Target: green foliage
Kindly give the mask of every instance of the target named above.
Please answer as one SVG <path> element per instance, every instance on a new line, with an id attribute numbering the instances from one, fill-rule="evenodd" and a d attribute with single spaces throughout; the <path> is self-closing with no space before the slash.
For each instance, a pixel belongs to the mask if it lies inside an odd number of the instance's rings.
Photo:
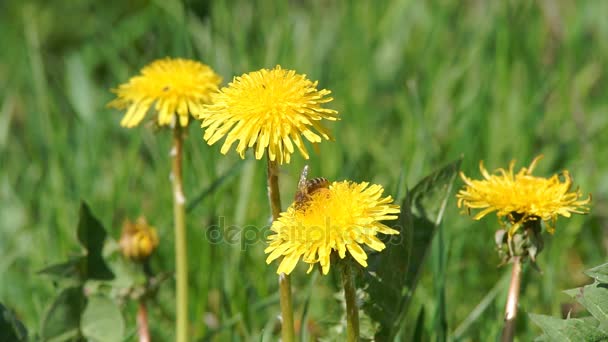
<path id="1" fill-rule="evenodd" d="M 84 309 L 86 300 L 84 294 L 84 290 L 82 286 L 74 286 L 63 289 L 54 300 L 43 319 L 40 334 L 43 341 L 62 341 L 71 340 L 81 336 L 80 331 L 80 320 L 81 314 Z"/>
<path id="2" fill-rule="evenodd" d="M 113 273 L 108 267 L 103 257 L 102 252 L 106 237 L 106 232 L 98 219 L 94 217 L 86 203 L 82 202 L 80 210 L 80 217 L 77 229 L 77 236 L 81 245 L 85 250 L 85 255 L 72 258 L 65 262 L 48 266 L 38 273 L 69 278 L 78 278 L 79 281 L 94 280 L 109 280 L 114 277 Z"/>
<path id="3" fill-rule="evenodd" d="M 96 295 L 89 298 L 85 297 L 85 286 L 88 281 L 95 280 L 110 280 L 115 277 L 104 260 L 102 252 L 106 237 L 106 231 L 98 219 L 94 216 L 86 203 L 82 202 L 80 209 L 79 220 L 76 231 L 78 240 L 85 251 L 84 255 L 72 258 L 65 262 L 49 266 L 38 273 L 56 276 L 63 280 L 65 285 L 51 304 L 42 321 L 40 336 L 45 341 L 63 341 L 77 339 L 83 337 L 95 341 L 121 341 L 124 334 L 124 323 L 119 309 L 112 300 L 100 295 Z"/>
<path id="4" fill-rule="evenodd" d="M 12 311 L 5 307 L 0 303 L 0 342 L 16 342 L 27 341 L 27 331 L 22 322 L 17 319 Z"/>
<path id="5" fill-rule="evenodd" d="M 530 318 L 545 331 L 545 335 L 538 338 L 538 340 L 545 341 L 566 341 L 570 342 L 581 341 L 605 341 L 607 337 L 605 333 L 596 327 L 597 322 L 587 319 L 578 319 L 574 318 L 565 320 L 543 315 L 530 314 Z"/>
<path id="6" fill-rule="evenodd" d="M 608 340 L 608 283 L 605 276 L 608 271 L 608 263 L 591 269 L 585 273 L 594 278 L 594 283 L 578 288 L 566 291 L 564 292 L 578 301 L 592 316 L 581 318 L 574 318 L 560 319 L 549 316 L 534 314 L 529 314 L 532 321 L 541 327 L 545 334 L 539 338 L 540 340 L 553 341 L 604 341 Z"/>
<path id="7" fill-rule="evenodd" d="M 330 127 L 336 141 L 321 144 L 308 162 L 296 157 L 281 169 L 281 192 L 285 203 L 292 198 L 303 163 L 309 163 L 314 174 L 333 180 L 371 181 L 392 189 L 411 187 L 428 172 L 463 155 L 462 171 L 477 177 L 479 159 L 490 169 L 504 166 L 514 157 L 522 164 L 543 152 L 546 163 L 539 164 L 538 175 L 568 169 L 583 192 L 593 192 L 592 214 L 558 221 L 556 234 L 548 238 L 538 261 L 544 275 L 526 278 L 520 306 L 536 312 L 559 313 L 559 290 L 582 285 L 579 272 L 606 259 L 605 230 L 608 214 L 608 159 L 604 158 L 608 144 L 608 26 L 606 1 L 466 1 L 455 0 L 319 1 L 141 1 L 115 2 L 56 0 L 52 1 L 0 1 L 0 149 L 0 301 L 13 310 L 30 332 L 36 331 L 58 289 L 54 278 L 35 276 L 36 271 L 56 261 L 82 260 L 83 252 L 73 253 L 78 204 L 86 198 L 112 238 L 118 238 L 121 221 L 144 214 L 159 229 L 160 247 L 151 261 L 154 270 L 173 271 L 173 254 L 168 156 L 170 136 L 145 126 L 129 131 L 118 126 L 122 113 L 105 107 L 112 97 L 110 91 L 154 59 L 169 56 L 193 58 L 211 65 L 228 83 L 235 75 L 278 64 L 305 73 L 335 98 L 331 105 L 344 116 Z M 210 243 L 208 237 L 222 219 L 227 227 L 255 227 L 261 236 L 269 224 L 263 163 L 219 153 L 219 146 L 206 146 L 199 125 L 192 124 L 185 148 L 185 194 L 192 209 L 188 214 L 191 317 L 199 319 L 191 325 L 192 340 L 212 335 L 218 340 L 275 340 L 278 305 L 275 265 L 265 265 L 262 240 L 237 245 L 223 240 Z M 458 340 L 494 341 L 502 326 L 506 282 L 501 283 L 496 252 L 488 246 L 498 225 L 491 217 L 478 223 L 460 215 L 452 200 L 447 206 L 441 230 L 443 244 L 436 243 L 426 260 L 418 266 L 420 277 L 399 337 L 403 340 L 422 329 L 418 336 L 432 336 L 437 330 L 438 308 L 445 308 L 448 335 L 458 330 Z M 329 277 L 312 278 L 299 268 L 293 274 L 295 308 L 301 309 L 307 303 L 303 335 L 323 336 L 342 314 L 335 304 L 336 280 Z M 153 340 L 172 341 L 174 288 L 166 281 L 150 309 Z M 76 261 L 67 263 L 57 278 L 71 280 L 85 268 Z M 520 328 L 517 339 L 528 341 L 539 333 L 531 323 Z M 124 309 L 127 331 L 134 326 L 133 312 Z M 235 176 L 225 177 L 235 164 L 241 166 Z"/>
<path id="8" fill-rule="evenodd" d="M 78 240 L 87 252 L 83 270 L 81 272 L 81 278 L 89 280 L 109 280 L 113 278 L 113 274 L 106 264 L 102 255 L 103 248 L 106 238 L 106 231 L 98 219 L 93 216 L 90 209 L 86 203 L 81 202 L 80 215 L 77 231 Z"/>
<path id="9" fill-rule="evenodd" d="M 85 309 L 81 318 L 81 330 L 83 335 L 89 340 L 101 342 L 106 342 L 123 341 L 125 326 L 120 309 L 113 300 L 103 296 L 97 295 L 89 298 Z"/>
<path id="10" fill-rule="evenodd" d="M 593 278 L 597 281 L 603 283 L 608 283 L 608 268 L 606 264 L 605 264 L 590 269 L 586 271 L 585 272 L 586 275 Z"/>
<path id="11" fill-rule="evenodd" d="M 422 179 L 412 190 L 408 191 L 402 205 L 402 210 L 398 223 L 401 234 L 390 239 L 386 250 L 370 256 L 369 264 L 359 284 L 366 292 L 362 310 L 380 325 L 375 334 L 376 340 L 387 341 L 393 340 L 401 328 L 419 279 L 421 274 L 421 268 L 430 249 L 435 234 L 441 223 L 448 201 L 452 193 L 453 184 L 460 167 L 461 160 L 457 160 Z"/>

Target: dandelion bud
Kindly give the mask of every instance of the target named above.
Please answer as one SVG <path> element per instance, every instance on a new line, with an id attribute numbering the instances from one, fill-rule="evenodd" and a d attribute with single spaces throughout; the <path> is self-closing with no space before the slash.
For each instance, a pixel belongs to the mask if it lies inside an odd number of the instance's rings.
<path id="1" fill-rule="evenodd" d="M 158 236 L 155 228 L 149 225 L 144 217 L 140 217 L 136 222 L 132 222 L 129 220 L 125 221 L 119 243 L 122 253 L 125 257 L 135 261 L 142 261 L 148 258 L 154 251 L 157 247 L 159 242 Z"/>

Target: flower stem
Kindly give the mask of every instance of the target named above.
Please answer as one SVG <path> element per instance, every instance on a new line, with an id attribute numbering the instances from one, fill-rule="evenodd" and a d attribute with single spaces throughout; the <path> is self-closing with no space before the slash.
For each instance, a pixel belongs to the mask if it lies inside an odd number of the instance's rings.
<path id="1" fill-rule="evenodd" d="M 505 308 L 505 322 L 501 339 L 502 342 L 512 342 L 514 338 L 515 332 L 517 309 L 519 298 L 521 280 L 522 266 L 521 257 L 515 256 L 512 260 L 513 265 L 508 293 L 507 302 Z"/>
<path id="2" fill-rule="evenodd" d="M 139 342 L 150 342 L 150 336 L 148 322 L 147 310 L 145 300 L 145 296 L 139 300 L 137 316 L 137 326 L 139 338 Z"/>
<path id="3" fill-rule="evenodd" d="M 293 312 L 291 288 L 290 277 L 289 275 L 282 273 L 279 276 L 279 284 L 280 300 L 282 324 L 281 332 L 282 336 L 282 342 L 294 342 L 294 329 Z M 268 192 L 273 221 L 277 219 L 281 211 L 281 205 L 280 194 L 278 184 L 278 166 L 276 161 L 272 161 L 267 157 L 267 162 L 268 168 L 267 172 Z"/>
<path id="4" fill-rule="evenodd" d="M 342 281 L 344 289 L 346 308 L 346 315 L 347 325 L 346 329 L 348 342 L 359 342 L 359 311 L 356 299 L 356 290 L 354 276 L 352 271 L 352 267 L 348 261 L 343 263 L 342 272 Z"/>
<path id="5" fill-rule="evenodd" d="M 279 276 L 279 284 L 280 298 L 281 312 L 282 324 L 281 333 L 282 337 L 281 341 L 289 342 L 293 342 L 295 337 L 294 329 L 293 312 L 291 286 L 290 276 L 282 272 Z"/>
<path id="6" fill-rule="evenodd" d="M 279 189 L 278 184 L 278 176 L 279 172 L 277 163 L 268 159 L 268 169 L 267 173 L 268 189 L 268 193 L 273 221 L 279 217 L 281 210 L 281 202 Z"/>
<path id="7" fill-rule="evenodd" d="M 175 245 L 177 302 L 176 305 L 176 342 L 187 342 L 188 316 L 188 292 L 187 253 L 185 222 L 185 198 L 183 193 L 182 166 L 183 133 L 179 124 L 177 124 L 173 131 L 173 144 L 170 154 L 172 158 L 172 169 L 171 176 L 174 205 Z"/>

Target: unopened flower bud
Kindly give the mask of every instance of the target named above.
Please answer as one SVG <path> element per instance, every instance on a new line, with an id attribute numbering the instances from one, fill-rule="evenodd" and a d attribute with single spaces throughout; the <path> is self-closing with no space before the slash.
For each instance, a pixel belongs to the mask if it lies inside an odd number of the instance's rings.
<path id="1" fill-rule="evenodd" d="M 144 217 L 140 217 L 136 222 L 132 222 L 129 220 L 125 221 L 119 243 L 122 253 L 125 257 L 135 261 L 142 261 L 148 258 L 158 246 L 159 242 L 158 236 L 155 228 L 149 225 Z"/>

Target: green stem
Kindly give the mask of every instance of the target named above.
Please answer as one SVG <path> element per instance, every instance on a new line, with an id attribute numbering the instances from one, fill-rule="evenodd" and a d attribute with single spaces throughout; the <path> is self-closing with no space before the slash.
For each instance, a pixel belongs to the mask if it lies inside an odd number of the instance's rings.
<path id="1" fill-rule="evenodd" d="M 354 276 L 352 271 L 352 267 L 348 261 L 344 261 L 342 269 L 342 281 L 344 289 L 346 308 L 346 313 L 347 325 L 346 329 L 348 342 L 359 342 L 359 311 L 356 299 L 356 290 Z"/>
<path id="2" fill-rule="evenodd" d="M 185 227 L 185 199 L 183 191 L 182 168 L 183 132 L 179 124 L 177 124 L 173 131 L 173 144 L 170 154 L 172 158 L 172 169 L 171 176 L 174 205 L 175 243 L 177 303 L 176 304 L 176 342 L 186 342 L 188 338 L 188 284 L 186 232 Z"/>
<path id="3" fill-rule="evenodd" d="M 295 337 L 293 315 L 293 311 L 290 276 L 282 272 L 279 276 L 279 280 L 280 302 L 281 308 L 282 326 L 281 331 L 282 339 L 281 341 L 289 342 L 293 342 Z"/>
<path id="4" fill-rule="evenodd" d="M 505 308 L 505 322 L 501 338 L 501 342 L 511 342 L 514 340 L 516 324 L 516 316 L 520 290 L 522 267 L 521 257 L 515 256 L 512 261 L 513 265 L 510 283 L 508 291 L 507 302 Z"/>
<path id="5" fill-rule="evenodd" d="M 279 284 L 280 300 L 282 323 L 281 333 L 282 335 L 282 342 L 294 342 L 294 331 L 293 310 L 291 289 L 290 276 L 286 274 L 282 273 L 279 276 Z M 278 165 L 276 161 L 272 161 L 267 157 L 268 172 L 267 170 L 268 191 L 269 201 L 270 203 L 273 221 L 279 217 L 281 210 L 281 205 L 280 194 L 278 184 Z"/>
<path id="6" fill-rule="evenodd" d="M 281 212 L 281 202 L 279 189 L 278 182 L 278 176 L 279 172 L 277 163 L 268 159 L 267 182 L 268 180 L 268 193 L 273 221 L 277 219 Z"/>

